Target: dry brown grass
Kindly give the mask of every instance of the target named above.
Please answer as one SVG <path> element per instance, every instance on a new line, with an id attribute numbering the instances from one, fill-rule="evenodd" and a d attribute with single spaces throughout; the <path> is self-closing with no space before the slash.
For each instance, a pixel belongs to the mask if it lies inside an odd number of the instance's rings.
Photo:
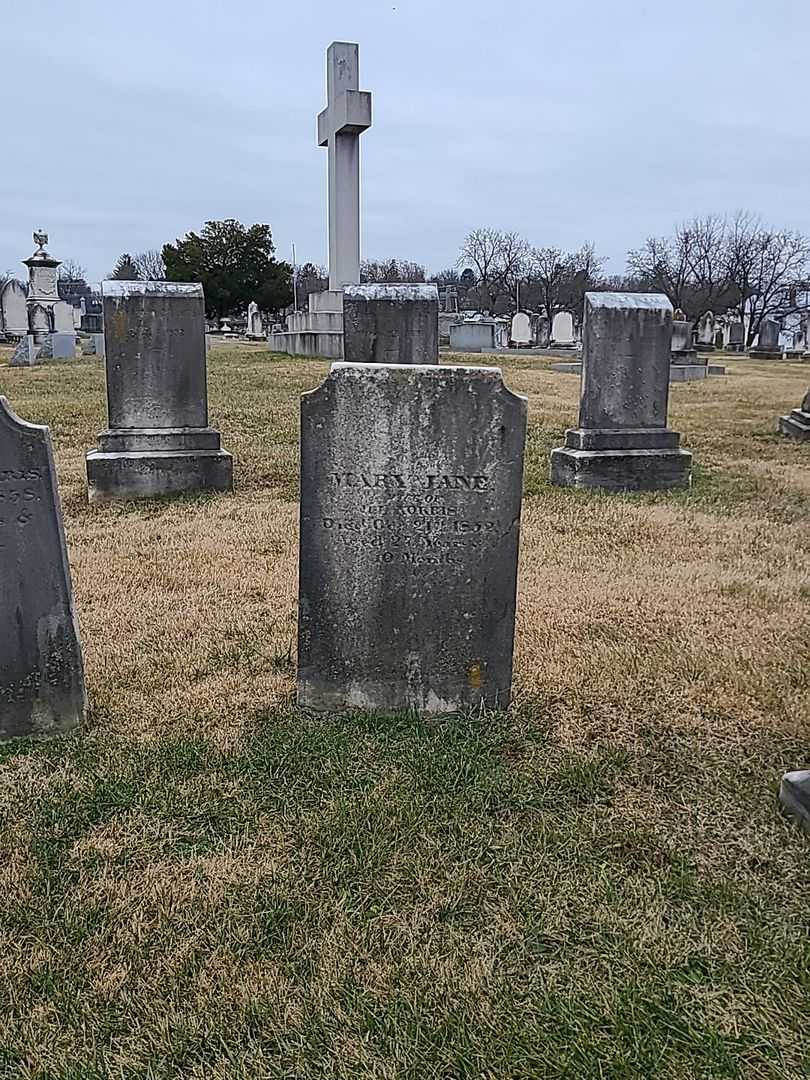
<path id="1" fill-rule="evenodd" d="M 6 1021 L 0 1023 L 0 1075 L 32 1077 L 521 1076 L 797 1077 L 807 1075 L 803 1032 L 808 990 L 807 847 L 776 813 L 773 796 L 780 772 L 810 759 L 810 451 L 775 434 L 775 416 L 797 405 L 810 383 L 808 365 L 727 360 L 729 376 L 672 388 L 670 419 L 696 457 L 695 485 L 689 493 L 614 497 L 552 489 L 546 482 L 548 451 L 576 419 L 578 379 L 550 372 L 538 357 L 503 362 L 508 385 L 529 396 L 530 425 L 519 588 L 515 706 L 509 716 L 444 724 L 302 717 L 292 708 L 296 582 L 297 398 L 326 374 L 326 363 L 272 358 L 259 346 L 214 350 L 210 363 L 210 411 L 235 459 L 235 495 L 92 509 L 86 505 L 84 455 L 104 421 L 103 376 L 95 360 L 17 371 L 0 365 L 0 390 L 22 417 L 52 426 L 91 698 L 88 731 L 55 745 L 7 748 L 0 792 L 6 858 L 0 876 L 7 902 Z"/>

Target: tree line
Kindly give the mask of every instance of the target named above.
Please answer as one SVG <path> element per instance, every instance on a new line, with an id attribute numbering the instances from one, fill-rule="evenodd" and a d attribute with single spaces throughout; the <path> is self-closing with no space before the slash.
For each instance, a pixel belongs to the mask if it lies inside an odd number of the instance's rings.
<path id="1" fill-rule="evenodd" d="M 465 307 L 506 315 L 517 309 L 545 310 L 549 317 L 564 309 L 581 318 L 585 292 L 593 290 L 662 292 L 693 321 L 705 314 L 730 311 L 747 320 L 749 342 L 754 339 L 764 318 L 781 318 L 810 309 L 810 240 L 798 231 L 770 228 L 753 214 L 741 211 L 730 217 L 709 214 L 678 225 L 669 236 L 648 237 L 641 246 L 628 252 L 625 274 L 605 275 L 605 260 L 590 242 L 571 252 L 555 246 L 534 246 L 517 232 L 487 227 L 475 228 L 463 239 L 455 265 L 430 274 L 417 262 L 396 258 L 363 260 L 361 282 L 428 282 L 456 287 Z M 245 225 L 234 219 L 206 222 L 203 228 L 158 249 L 119 257 L 110 278 L 203 282 L 207 313 L 213 319 L 242 314 L 251 300 L 265 313 L 279 313 L 295 300 L 304 307 L 309 293 L 329 287 L 327 269 L 310 261 L 296 267 L 276 258 L 270 225 Z M 59 276 L 83 277 L 83 268 L 67 260 Z"/>

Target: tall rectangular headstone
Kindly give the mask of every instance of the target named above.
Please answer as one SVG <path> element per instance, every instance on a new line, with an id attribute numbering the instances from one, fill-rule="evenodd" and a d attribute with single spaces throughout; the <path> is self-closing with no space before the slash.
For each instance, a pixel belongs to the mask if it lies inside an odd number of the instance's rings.
<path id="1" fill-rule="evenodd" d="M 665 295 L 591 292 L 585 295 L 582 372 L 579 428 L 567 430 L 565 446 L 551 451 L 551 481 L 558 485 L 616 490 L 644 490 L 688 486 L 691 473 L 691 454 L 680 449 L 680 435 L 667 427 L 672 307 Z"/>
<path id="2" fill-rule="evenodd" d="M 523 461 L 527 416 L 526 399 L 506 389 L 498 368 L 334 364 L 324 384 L 301 399 L 301 491 L 298 698 L 300 705 L 316 709 L 358 708 L 440 714 L 477 706 L 506 707 L 510 699 Z"/>
<path id="3" fill-rule="evenodd" d="M 439 312 L 438 289 L 434 284 L 365 284 L 346 286 L 344 290 L 344 358 L 346 362 L 429 365 L 438 363 L 438 316 Z"/>
<path id="4" fill-rule="evenodd" d="M 14 414 L 5 398 L 0 397 L 0 740 L 18 736 L 46 735 L 68 730 L 82 720 L 87 708 L 83 668 L 51 443 L 48 428 L 27 423 Z"/>
<path id="5" fill-rule="evenodd" d="M 202 490 L 229 491 L 232 487 L 232 457 L 221 449 L 219 432 L 208 425 L 208 412 L 203 286 L 170 282 L 104 281 L 102 287 L 109 428 L 99 434 L 100 448 L 87 454 L 88 485 L 90 502 L 119 498 L 143 498 Z"/>
<path id="6" fill-rule="evenodd" d="M 783 350 L 780 341 L 780 333 L 781 327 L 778 320 L 766 318 L 761 321 L 757 343 L 748 353 L 752 358 L 773 359 L 782 359 Z"/>

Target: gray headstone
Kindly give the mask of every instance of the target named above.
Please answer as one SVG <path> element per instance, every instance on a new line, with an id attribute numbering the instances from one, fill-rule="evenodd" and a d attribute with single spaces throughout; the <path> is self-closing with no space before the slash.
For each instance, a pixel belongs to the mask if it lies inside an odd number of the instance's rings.
<path id="1" fill-rule="evenodd" d="M 757 343 L 750 351 L 750 355 L 766 358 L 782 358 L 782 346 L 780 342 L 780 324 L 775 320 L 765 318 L 760 325 Z"/>
<path id="2" fill-rule="evenodd" d="M 795 440 L 804 442 L 810 440 L 810 389 L 808 391 L 797 409 L 792 410 L 790 414 L 780 417 L 778 421 L 778 427 L 781 433 Z"/>
<path id="3" fill-rule="evenodd" d="M 784 811 L 797 822 L 804 831 L 810 833 L 810 770 L 800 770 L 784 774 L 780 786 L 779 799 Z"/>
<path id="4" fill-rule="evenodd" d="M 300 580 L 298 697 L 300 705 L 322 710 L 357 707 L 369 710 L 444 713 L 481 705 L 506 707 L 510 700 L 521 493 L 527 410 L 526 400 L 505 388 L 498 368 L 334 364 L 324 384 L 302 398 Z"/>
<path id="5" fill-rule="evenodd" d="M 646 490 L 689 485 L 692 455 L 679 449 L 679 434 L 667 427 L 672 307 L 666 296 L 655 294 L 592 292 L 585 295 L 582 372 L 579 428 L 566 431 L 566 445 L 551 451 L 551 481 L 559 485 L 612 490 Z"/>
<path id="6" fill-rule="evenodd" d="M 5 398 L 0 397 L 0 740 L 16 736 L 52 734 L 70 729 L 84 717 L 86 702 L 82 662 L 49 429 L 24 422 L 12 412 Z"/>
<path id="7" fill-rule="evenodd" d="M 428 365 L 438 363 L 439 336 L 438 329 L 439 302 L 437 286 L 422 284 L 371 284 L 345 286 L 343 303 L 344 355 L 346 362 Z"/>
<path id="8" fill-rule="evenodd" d="M 0 330 L 9 335 L 18 336 L 25 335 L 28 330 L 28 319 L 25 287 L 17 279 L 9 279 L 0 291 Z"/>
<path id="9" fill-rule="evenodd" d="M 55 332 L 50 335 L 50 358 L 55 359 L 70 359 L 75 358 L 76 348 L 76 335 L 74 331 L 68 332 Z"/>
<path id="10" fill-rule="evenodd" d="M 230 490 L 232 486 L 232 458 L 220 447 L 220 435 L 208 422 L 204 305 L 202 285 L 165 282 L 105 281 L 102 285 L 109 428 L 99 434 L 100 448 L 87 454 L 89 500 L 150 497 L 202 490 Z"/>
<path id="11" fill-rule="evenodd" d="M 18 343 L 10 361 L 10 365 L 16 367 L 27 367 L 36 365 L 39 361 L 38 355 L 39 349 L 32 334 L 26 334 Z"/>

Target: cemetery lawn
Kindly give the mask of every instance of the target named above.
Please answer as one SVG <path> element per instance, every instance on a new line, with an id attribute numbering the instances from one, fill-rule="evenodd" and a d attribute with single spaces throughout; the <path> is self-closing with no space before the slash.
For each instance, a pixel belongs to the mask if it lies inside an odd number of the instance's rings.
<path id="1" fill-rule="evenodd" d="M 102 366 L 94 358 L 14 371 L 0 349 L 0 390 L 23 418 L 52 426 L 92 709 L 83 731 L 52 743 L 22 742 L 0 746 L 0 1076 L 32 1080 L 334 1078 L 593 1078 L 797 1078 L 810 1076 L 810 843 L 778 813 L 776 794 L 782 771 L 810 764 L 810 449 L 775 434 L 776 416 L 798 405 L 810 381 L 810 366 L 728 360 L 729 376 L 672 387 L 670 419 L 697 461 L 692 491 L 666 495 L 607 496 L 554 489 L 547 484 L 548 453 L 576 418 L 578 379 L 550 372 L 538 356 L 502 362 L 509 386 L 530 396 L 514 706 L 508 713 L 442 720 L 302 714 L 294 706 L 298 397 L 326 374 L 325 362 L 271 357 L 261 345 L 212 349 L 209 366 L 211 416 L 235 458 L 236 494 L 91 508 L 86 504 L 84 458 L 106 418 Z"/>

